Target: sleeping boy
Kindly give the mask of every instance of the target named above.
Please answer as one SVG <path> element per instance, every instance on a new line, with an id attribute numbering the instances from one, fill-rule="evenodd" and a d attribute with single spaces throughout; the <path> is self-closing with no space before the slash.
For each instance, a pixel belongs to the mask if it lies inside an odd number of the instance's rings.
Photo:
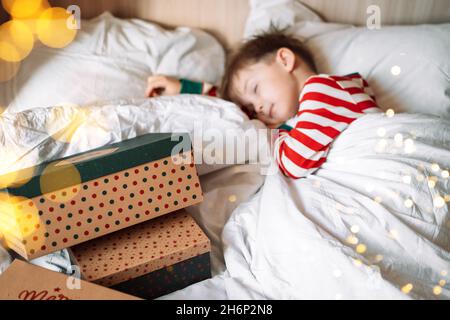
<path id="1" fill-rule="evenodd" d="M 220 97 L 238 104 L 252 118 L 256 118 L 263 122 L 270 128 L 279 128 L 279 135 L 275 143 L 274 156 L 281 171 L 287 176 L 295 179 L 305 177 L 318 169 L 325 161 L 332 143 L 353 121 L 366 114 L 380 112 L 368 83 L 357 73 L 345 76 L 336 76 L 316 73 L 315 66 L 311 55 L 299 40 L 281 32 L 276 31 L 258 35 L 243 44 L 230 59 L 220 90 Z M 151 97 L 184 93 L 207 94 L 215 97 L 218 91 L 212 85 L 164 76 L 150 76 L 148 80 L 146 95 Z"/>

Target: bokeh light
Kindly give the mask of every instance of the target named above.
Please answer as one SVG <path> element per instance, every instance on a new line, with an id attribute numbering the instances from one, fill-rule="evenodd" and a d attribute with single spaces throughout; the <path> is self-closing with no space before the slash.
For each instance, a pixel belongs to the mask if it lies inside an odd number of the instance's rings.
<path id="1" fill-rule="evenodd" d="M 41 223 L 37 207 L 32 200 L 22 197 L 11 196 L 6 193 L 0 193 L 0 212 L 2 213 L 0 216 L 0 232 L 5 236 L 6 244 L 11 247 L 15 241 L 22 239 L 26 241 L 30 238 L 34 245 L 40 245 L 39 241 L 43 243 L 44 241 L 45 226 Z"/>
<path id="2" fill-rule="evenodd" d="M 414 143 L 415 142 L 411 139 L 409 138 L 404 141 L 404 152 L 408 154 L 413 153 L 416 149 Z"/>
<path id="3" fill-rule="evenodd" d="M 346 240 L 347 242 L 348 243 L 354 245 L 358 244 L 359 241 L 357 237 L 353 235 L 349 235 L 351 236 L 348 236 Z"/>
<path id="4" fill-rule="evenodd" d="M 395 145 L 398 147 L 402 147 L 403 143 L 403 135 L 401 133 L 397 133 L 394 137 Z"/>
<path id="5" fill-rule="evenodd" d="M 12 170 L 18 159 L 18 157 L 14 152 L 1 151 L 0 174 L 0 189 L 9 188 L 9 187 L 16 188 L 21 186 L 27 183 L 32 177 L 34 173 L 34 168 L 32 167 L 27 168 L 19 170 Z"/>
<path id="6" fill-rule="evenodd" d="M 357 244 L 356 251 L 361 254 L 365 252 L 367 248 L 364 244 L 359 244 L 358 246 Z"/>
<path id="7" fill-rule="evenodd" d="M 64 160 L 62 161 L 57 161 L 49 164 L 40 175 L 40 185 L 42 194 L 50 201 L 62 203 L 69 201 L 79 193 L 81 181 L 81 177 L 77 168 L 69 162 Z"/>
<path id="8" fill-rule="evenodd" d="M 29 55 L 33 47 L 34 43 L 34 38 L 32 33 L 26 24 L 20 21 L 16 20 L 12 20 L 5 23 L 0 26 L 0 59 L 10 62 L 18 62 L 22 60 Z"/>
<path id="9" fill-rule="evenodd" d="M 32 33 L 34 37 L 34 40 L 37 40 L 37 23 L 41 14 L 47 9 L 51 7 L 50 6 L 47 0 L 42 0 L 41 2 L 40 0 L 40 5 L 34 12 L 34 13 L 29 16 L 25 17 L 14 17 L 14 20 L 18 20 L 26 24 L 29 29 Z"/>
<path id="10" fill-rule="evenodd" d="M 407 175 L 406 175 L 402 177 L 402 181 L 406 184 L 410 184 L 412 179 L 411 176 Z"/>
<path id="11" fill-rule="evenodd" d="M 379 153 L 383 153 L 385 150 L 388 144 L 387 140 L 385 139 L 380 139 L 375 147 L 375 151 Z"/>
<path id="12" fill-rule="evenodd" d="M 437 178 L 435 176 L 432 176 L 428 177 L 428 186 L 429 188 L 433 188 L 436 186 Z"/>
<path id="13" fill-rule="evenodd" d="M 392 109 L 388 109 L 386 112 L 386 116 L 390 118 L 394 116 L 395 115 L 395 111 Z"/>
<path id="14" fill-rule="evenodd" d="M 436 196 L 433 200 L 433 203 L 436 208 L 441 208 L 445 206 L 445 202 L 444 198 L 440 196 Z"/>
<path id="15" fill-rule="evenodd" d="M 401 67 L 397 65 L 393 65 L 395 66 L 392 66 L 391 70 L 391 74 L 395 76 L 396 76 L 400 75 L 401 71 Z"/>
<path id="16" fill-rule="evenodd" d="M 409 283 L 407 284 L 401 288 L 401 291 L 406 294 L 409 294 L 413 288 L 413 285 Z"/>
<path id="17" fill-rule="evenodd" d="M 236 195 L 230 195 L 228 199 L 230 202 L 236 202 L 237 198 Z"/>
<path id="18" fill-rule="evenodd" d="M 432 171 L 436 172 L 440 170 L 440 166 L 436 163 L 433 163 L 431 166 Z"/>
<path id="19" fill-rule="evenodd" d="M 78 29 L 68 27 L 68 20 L 74 17 L 63 8 L 55 7 L 53 8 L 48 8 L 39 16 L 36 27 L 38 37 L 41 42 L 51 48 L 63 48 L 70 44 L 74 39 Z"/>
<path id="20" fill-rule="evenodd" d="M 55 140 L 66 143 L 70 143 L 72 140 L 74 135 L 77 131 L 80 126 L 86 121 L 87 117 L 86 112 L 81 108 L 75 108 L 74 112 L 71 114 L 67 120 L 63 120 L 54 118 L 48 119 L 46 125 L 46 129 L 49 135 L 53 137 Z M 64 121 L 63 125 L 60 121 Z"/>
<path id="21" fill-rule="evenodd" d="M 36 14 L 39 10 L 44 2 L 48 2 L 41 0 L 2 0 L 2 4 L 5 10 L 14 18 L 28 18 Z"/>
<path id="22" fill-rule="evenodd" d="M 361 267 L 362 265 L 362 261 L 358 259 L 357 259 L 353 261 L 354 265 L 357 267 Z"/>
<path id="23" fill-rule="evenodd" d="M 442 288 L 439 286 L 435 286 L 433 289 L 433 293 L 436 295 L 440 295 L 442 291 Z"/>
<path id="24" fill-rule="evenodd" d="M 414 204 L 414 202 L 410 199 L 406 199 L 404 202 L 405 207 L 410 208 L 412 208 Z"/>
<path id="25" fill-rule="evenodd" d="M 378 128 L 377 131 L 377 135 L 381 137 L 384 137 L 386 133 L 386 129 L 384 128 Z"/>

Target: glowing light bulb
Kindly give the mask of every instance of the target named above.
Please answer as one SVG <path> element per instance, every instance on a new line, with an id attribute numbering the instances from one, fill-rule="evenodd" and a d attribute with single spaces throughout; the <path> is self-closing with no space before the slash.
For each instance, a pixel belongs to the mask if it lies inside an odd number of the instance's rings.
<path id="1" fill-rule="evenodd" d="M 53 7 L 45 10 L 39 17 L 36 26 L 37 35 L 40 41 L 47 46 L 53 48 L 63 48 L 70 44 L 74 39 L 77 33 L 77 28 L 68 28 L 68 20 L 74 17 L 63 8 Z"/>
<path id="2" fill-rule="evenodd" d="M 409 283 L 407 284 L 401 288 L 401 291 L 406 294 L 409 294 L 413 288 L 413 285 Z"/>
<path id="3" fill-rule="evenodd" d="M 26 24 L 20 21 L 16 20 L 12 20 L 5 23 L 0 26 L 0 58 L 8 62 L 18 62 L 22 60 L 29 55 L 34 45 L 34 38 L 32 33 Z"/>
<path id="4" fill-rule="evenodd" d="M 356 247 L 356 251 L 361 254 L 365 252 L 367 248 L 364 244 L 360 244 Z"/>
<path id="5" fill-rule="evenodd" d="M 405 207 L 410 208 L 414 205 L 413 201 L 410 199 L 406 199 L 404 202 Z"/>
<path id="6" fill-rule="evenodd" d="M 392 109 L 388 109 L 386 112 L 386 116 L 390 118 L 394 116 L 395 115 L 395 111 Z"/>
<path id="7" fill-rule="evenodd" d="M 445 203 L 445 201 L 443 197 L 439 196 L 438 196 L 433 199 L 433 203 L 436 208 L 440 208 L 444 207 Z"/>
<path id="8" fill-rule="evenodd" d="M 442 291 L 442 288 L 439 286 L 435 286 L 433 289 L 433 293 L 436 295 L 440 295 Z"/>
<path id="9" fill-rule="evenodd" d="M 397 65 L 393 65 L 395 66 L 392 66 L 391 70 L 391 74 L 395 76 L 396 76 L 400 75 L 401 71 L 401 67 Z"/>

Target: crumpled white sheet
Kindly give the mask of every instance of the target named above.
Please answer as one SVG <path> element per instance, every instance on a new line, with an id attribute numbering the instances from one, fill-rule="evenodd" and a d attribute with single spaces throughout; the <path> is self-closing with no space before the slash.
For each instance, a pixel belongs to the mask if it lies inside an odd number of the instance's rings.
<path id="1" fill-rule="evenodd" d="M 248 130 L 266 128 L 259 120 L 250 120 L 235 104 L 216 98 L 198 95 L 180 95 L 145 99 L 118 100 L 102 104 L 83 107 L 71 106 L 61 106 L 45 108 L 36 108 L 16 113 L 7 112 L 0 117 L 0 145 L 3 164 L 0 168 L 0 174 L 31 166 L 49 159 L 56 159 L 127 139 L 151 132 L 189 132 L 195 149 L 201 148 L 204 158 L 208 157 L 208 163 L 198 165 L 199 175 L 204 174 L 230 165 L 216 162 L 211 164 L 211 147 L 215 146 L 213 138 L 220 137 L 221 144 L 216 144 L 217 160 L 226 155 L 227 146 L 232 145 L 233 141 L 224 139 L 234 133 L 238 139 L 246 138 L 239 134 Z M 201 128 L 202 135 L 194 135 L 195 128 Z M 255 141 L 246 141 L 248 145 Z"/>
<path id="2" fill-rule="evenodd" d="M 304 179 L 295 180 L 284 177 L 281 173 L 267 176 L 261 191 L 234 211 L 222 234 L 226 270 L 218 276 L 161 298 L 164 299 L 249 299 L 253 298 L 280 299 L 450 299 L 449 277 L 450 271 L 450 181 L 446 170 L 450 169 L 450 121 L 426 115 L 402 114 L 390 118 L 379 114 L 366 116 L 357 120 L 337 138 L 330 151 L 327 162 L 314 174 Z M 407 296 L 401 289 L 411 289 Z"/>

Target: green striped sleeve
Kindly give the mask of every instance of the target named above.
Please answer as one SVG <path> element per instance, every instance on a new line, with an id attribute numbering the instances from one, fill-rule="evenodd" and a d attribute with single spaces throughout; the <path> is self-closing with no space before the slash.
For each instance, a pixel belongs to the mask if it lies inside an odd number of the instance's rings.
<path id="1" fill-rule="evenodd" d="M 185 79 L 180 79 L 181 85 L 181 89 L 180 93 L 183 94 L 202 94 L 203 85 L 204 84 L 200 82 L 196 82 Z"/>

